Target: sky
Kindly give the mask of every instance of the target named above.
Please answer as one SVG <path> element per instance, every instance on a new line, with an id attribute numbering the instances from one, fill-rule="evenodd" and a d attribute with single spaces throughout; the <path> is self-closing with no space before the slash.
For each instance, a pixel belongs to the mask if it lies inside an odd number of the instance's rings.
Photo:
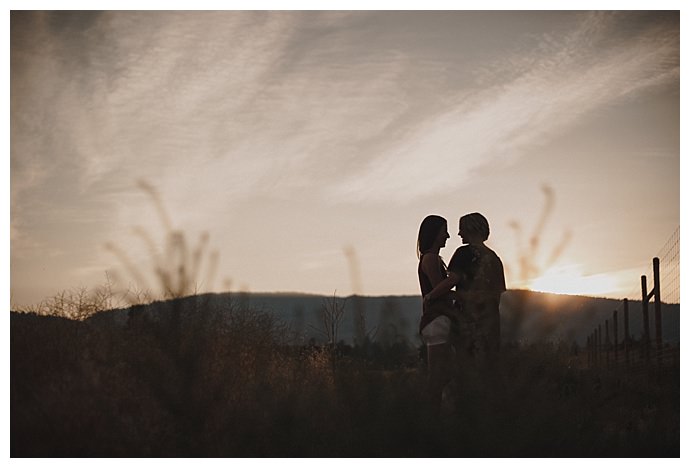
<path id="1" fill-rule="evenodd" d="M 109 278 L 123 288 L 160 288 L 155 269 L 175 270 L 183 262 L 200 291 L 297 292 L 346 295 L 418 294 L 416 239 L 419 224 L 428 213 L 448 218 L 451 238 L 441 253 L 447 261 L 460 244 L 456 222 L 463 213 L 482 212 L 492 227 L 488 242 L 505 264 L 508 287 L 620 298 L 628 294 L 680 223 L 680 16 L 677 11 L 496 11 L 166 11 L 12 12 L 10 20 L 10 298 L 13 306 L 34 304 L 63 290 L 102 285 Z M 192 252 L 200 245 L 198 266 Z"/>

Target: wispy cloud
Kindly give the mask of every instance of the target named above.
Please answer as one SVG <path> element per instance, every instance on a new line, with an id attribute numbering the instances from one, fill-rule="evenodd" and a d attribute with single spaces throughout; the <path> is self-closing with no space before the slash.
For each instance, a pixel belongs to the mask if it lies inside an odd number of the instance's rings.
<path id="1" fill-rule="evenodd" d="M 336 197 L 351 200 L 403 201 L 450 191 L 462 184 L 477 170 L 510 162 L 555 136 L 590 112 L 653 86 L 677 81 L 679 74 L 679 29 L 660 25 L 640 30 L 634 37 L 618 38 L 613 27 L 617 24 L 615 15 L 591 14 L 586 17 L 576 30 L 562 38 L 544 36 L 534 49 L 509 61 L 510 69 L 501 70 L 504 81 L 475 93 L 463 93 L 456 95 L 448 109 L 436 115 L 428 115 L 415 131 L 376 157 L 357 174 L 337 185 L 331 193 Z"/>
<path id="2" fill-rule="evenodd" d="M 217 222 L 225 233 L 232 229 L 229 212 L 251 199 L 319 200 L 319 209 L 334 211 L 328 203 L 374 201 L 397 202 L 450 193 L 483 168 L 510 164 L 594 111 L 660 84 L 678 83 L 678 16 L 624 12 L 586 15 L 569 34 L 518 38 L 508 54 L 503 44 L 480 52 L 490 36 L 512 41 L 512 32 L 476 27 L 464 36 L 455 33 L 473 19 L 457 12 L 444 23 L 437 16 L 375 12 L 12 12 L 11 103 L 12 252 L 40 257 L 58 230 L 64 235 L 58 248 L 65 249 L 69 232 L 81 229 L 92 246 L 140 221 L 147 201 L 136 190 L 136 181 L 143 178 L 157 186 L 178 221 L 212 230 Z M 537 18 L 531 31 L 555 30 Z M 563 13 L 558 27 L 569 24 L 577 14 Z"/>
<path id="3" fill-rule="evenodd" d="M 13 67 L 13 98 L 13 192 L 23 192 L 44 183 L 43 173 L 78 184 L 84 190 L 112 180 L 133 182 L 139 176 L 179 182 L 177 175 L 218 178 L 213 187 L 223 183 L 229 197 L 244 193 L 314 191 L 339 199 L 399 200 L 452 190 L 483 166 L 509 162 L 592 111 L 625 96 L 678 78 L 678 31 L 665 25 L 645 26 L 630 37 L 616 38 L 620 22 L 615 14 L 590 14 L 568 36 L 541 36 L 532 48 L 487 64 L 468 64 L 491 75 L 492 86 L 454 89 L 451 68 L 397 48 L 366 48 L 366 38 L 374 33 L 360 30 L 362 15 L 253 12 L 110 12 L 91 17 L 81 30 L 74 19 L 66 27 L 57 27 L 66 17 L 39 14 L 29 41 L 15 41 L 12 54 L 27 58 L 28 67 Z M 441 107 L 422 107 L 410 96 L 419 62 L 452 84 L 433 90 L 446 104 Z M 424 184 L 417 183 L 419 174 L 425 174 Z"/>

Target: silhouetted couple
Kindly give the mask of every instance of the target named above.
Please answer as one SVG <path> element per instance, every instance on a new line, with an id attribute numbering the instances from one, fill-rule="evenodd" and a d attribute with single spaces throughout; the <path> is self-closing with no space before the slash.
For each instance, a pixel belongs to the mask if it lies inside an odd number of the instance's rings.
<path id="1" fill-rule="evenodd" d="M 502 262 L 495 252 L 483 243 L 489 238 L 489 223 L 481 213 L 472 213 L 459 218 L 459 232 L 463 245 L 456 250 L 447 267 L 440 255 L 440 249 L 444 247 L 449 236 L 446 218 L 434 215 L 427 216 L 420 225 L 417 246 L 419 261 L 418 274 L 423 301 L 423 307 L 419 330 L 427 348 L 430 394 L 435 412 L 438 413 L 444 387 L 464 362 L 472 365 L 491 366 L 496 359 L 500 346 L 500 324 L 499 307 L 501 295 L 506 289 Z"/>

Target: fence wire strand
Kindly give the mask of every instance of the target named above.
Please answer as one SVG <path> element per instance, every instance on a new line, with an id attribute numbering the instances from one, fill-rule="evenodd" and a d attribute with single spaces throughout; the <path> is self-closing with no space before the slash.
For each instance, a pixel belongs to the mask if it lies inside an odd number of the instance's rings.
<path id="1" fill-rule="evenodd" d="M 661 303 L 672 304 L 680 304 L 680 226 L 678 226 L 665 243 L 656 256 L 659 260 L 659 285 L 655 284 L 652 258 L 648 263 L 644 273 L 646 277 L 648 294 L 659 286 Z M 605 329 L 606 320 L 599 325 L 588 339 L 588 345 L 593 356 L 589 356 L 590 364 L 597 363 L 605 349 L 609 351 L 611 345 L 608 334 L 605 341 L 600 332 Z M 633 286 L 627 295 L 630 318 L 636 316 L 641 318 L 644 300 L 640 281 L 637 285 Z M 678 348 L 674 347 L 668 350 L 664 348 L 657 349 L 657 361 L 660 365 L 662 361 L 674 363 L 678 363 Z M 649 306 L 648 311 L 650 320 L 649 329 L 650 336 L 646 339 L 653 339 L 655 332 L 655 324 L 653 318 L 653 309 Z M 625 301 L 621 299 L 610 312 L 618 311 L 618 320 L 622 320 Z M 653 295 L 649 305 L 655 301 Z M 635 337 L 631 335 L 629 339 L 635 341 Z M 639 336 L 641 340 L 645 336 Z M 640 352 L 645 351 L 641 347 Z"/>
<path id="2" fill-rule="evenodd" d="M 660 260 L 660 277 L 662 302 L 676 304 L 680 304 L 680 225 L 674 232 L 668 240 L 657 256 Z"/>

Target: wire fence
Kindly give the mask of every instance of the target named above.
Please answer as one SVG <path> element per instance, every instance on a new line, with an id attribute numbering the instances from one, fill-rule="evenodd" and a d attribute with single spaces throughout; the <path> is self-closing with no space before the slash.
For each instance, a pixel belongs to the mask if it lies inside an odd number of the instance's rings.
<path id="1" fill-rule="evenodd" d="M 680 304 L 680 227 L 678 227 L 668 240 L 656 257 L 660 259 L 661 283 L 663 285 L 662 294 L 662 299 L 665 303 Z"/>
<path id="2" fill-rule="evenodd" d="M 657 255 L 651 261 L 645 274 L 640 277 L 640 285 L 632 289 L 625 299 L 621 300 L 612 311 L 610 317 L 598 325 L 587 338 L 587 367 L 608 370 L 624 370 L 630 373 L 645 372 L 650 369 L 678 369 L 680 349 L 679 336 L 679 318 L 671 315 L 680 313 L 680 225 L 668 239 Z M 630 330 L 638 330 L 637 336 Z"/>

